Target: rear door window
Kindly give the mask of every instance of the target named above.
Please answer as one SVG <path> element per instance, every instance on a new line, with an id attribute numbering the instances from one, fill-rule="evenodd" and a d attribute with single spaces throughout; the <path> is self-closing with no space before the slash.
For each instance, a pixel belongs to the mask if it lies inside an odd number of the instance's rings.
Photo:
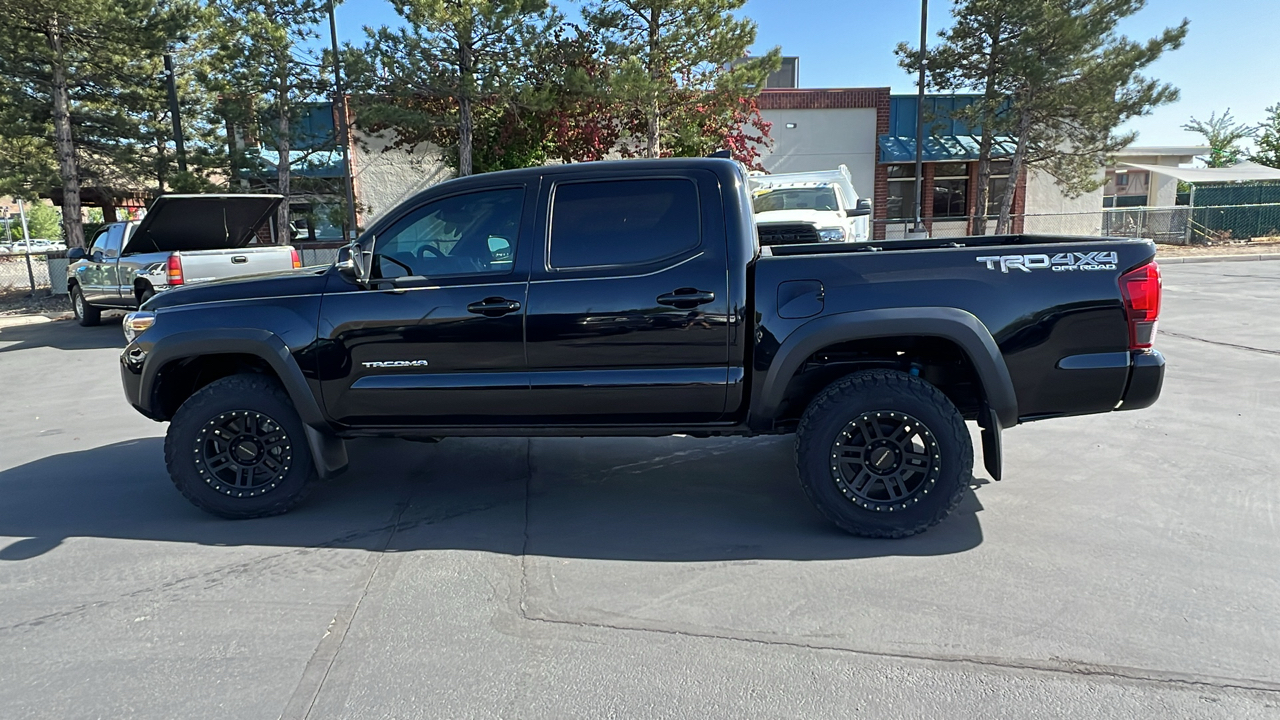
<path id="1" fill-rule="evenodd" d="M 557 185 L 552 199 L 549 266 L 560 270 L 649 264 L 675 258 L 699 247 L 701 243 L 700 210 L 697 188 L 691 180 L 673 178 L 569 183 Z"/>

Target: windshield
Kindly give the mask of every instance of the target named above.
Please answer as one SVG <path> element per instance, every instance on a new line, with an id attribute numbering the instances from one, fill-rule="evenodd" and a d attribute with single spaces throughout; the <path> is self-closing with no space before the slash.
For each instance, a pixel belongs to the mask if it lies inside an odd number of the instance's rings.
<path id="1" fill-rule="evenodd" d="M 756 213 L 786 210 L 806 209 L 824 211 L 838 211 L 839 207 L 834 189 L 830 187 L 817 187 L 813 188 L 791 188 L 765 191 L 754 198 L 754 208 Z"/>

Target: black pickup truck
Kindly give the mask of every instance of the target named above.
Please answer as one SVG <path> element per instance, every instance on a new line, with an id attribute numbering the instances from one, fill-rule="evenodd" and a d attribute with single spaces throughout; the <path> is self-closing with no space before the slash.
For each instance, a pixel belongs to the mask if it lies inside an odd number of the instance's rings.
<path id="1" fill-rule="evenodd" d="M 430 440 L 451 436 L 744 436 L 796 433 L 800 484 L 819 510 L 840 528 L 864 536 L 902 537 L 936 525 L 958 503 L 972 480 L 973 450 L 965 420 L 980 425 L 986 469 L 1000 478 L 1000 431 L 1026 421 L 1148 407 L 1160 393 L 1165 360 L 1151 348 L 1160 302 L 1160 277 L 1149 241 L 1070 237 L 1010 236 L 760 248 L 746 178 L 736 163 L 712 158 L 591 163 L 501 172 L 448 181 L 419 194 L 379 220 L 331 266 L 183 287 L 158 295 L 126 319 L 121 371 L 128 401 L 148 418 L 170 422 L 164 453 L 176 487 L 198 507 L 229 518 L 282 514 L 300 502 L 315 479 L 340 473 L 347 464 L 344 440 L 368 435 Z"/>

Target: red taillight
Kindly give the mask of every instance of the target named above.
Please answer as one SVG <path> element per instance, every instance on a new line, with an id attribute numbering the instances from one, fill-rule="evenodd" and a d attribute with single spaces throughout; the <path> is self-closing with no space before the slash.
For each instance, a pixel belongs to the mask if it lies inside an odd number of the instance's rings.
<path id="1" fill-rule="evenodd" d="M 291 246 L 292 267 L 295 269 L 301 268 L 302 266 L 299 253 L 296 247 Z"/>
<path id="2" fill-rule="evenodd" d="M 178 254 L 174 253 L 169 256 L 167 260 L 167 273 L 169 285 L 182 285 L 184 282 L 183 272 L 181 260 Z"/>
<path id="3" fill-rule="evenodd" d="M 1120 276 L 1120 287 L 1129 326 L 1130 349 L 1135 350 L 1151 348 L 1154 338 L 1161 304 L 1162 284 L 1158 265 L 1154 261 Z"/>

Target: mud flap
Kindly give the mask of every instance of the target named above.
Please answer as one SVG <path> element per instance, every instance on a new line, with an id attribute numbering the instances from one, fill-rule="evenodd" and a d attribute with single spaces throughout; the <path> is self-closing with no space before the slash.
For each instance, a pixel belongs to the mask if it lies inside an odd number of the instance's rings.
<path id="1" fill-rule="evenodd" d="M 343 439 L 321 432 L 310 426 L 304 424 L 304 428 L 318 475 L 322 479 L 330 479 L 344 472 L 348 466 L 348 458 L 345 443 Z"/>
<path id="2" fill-rule="evenodd" d="M 978 423 L 981 429 L 982 450 L 984 463 L 984 467 L 995 481 L 1001 480 L 1002 466 L 1001 425 L 996 413 L 991 407 L 984 404 L 978 418 Z"/>

